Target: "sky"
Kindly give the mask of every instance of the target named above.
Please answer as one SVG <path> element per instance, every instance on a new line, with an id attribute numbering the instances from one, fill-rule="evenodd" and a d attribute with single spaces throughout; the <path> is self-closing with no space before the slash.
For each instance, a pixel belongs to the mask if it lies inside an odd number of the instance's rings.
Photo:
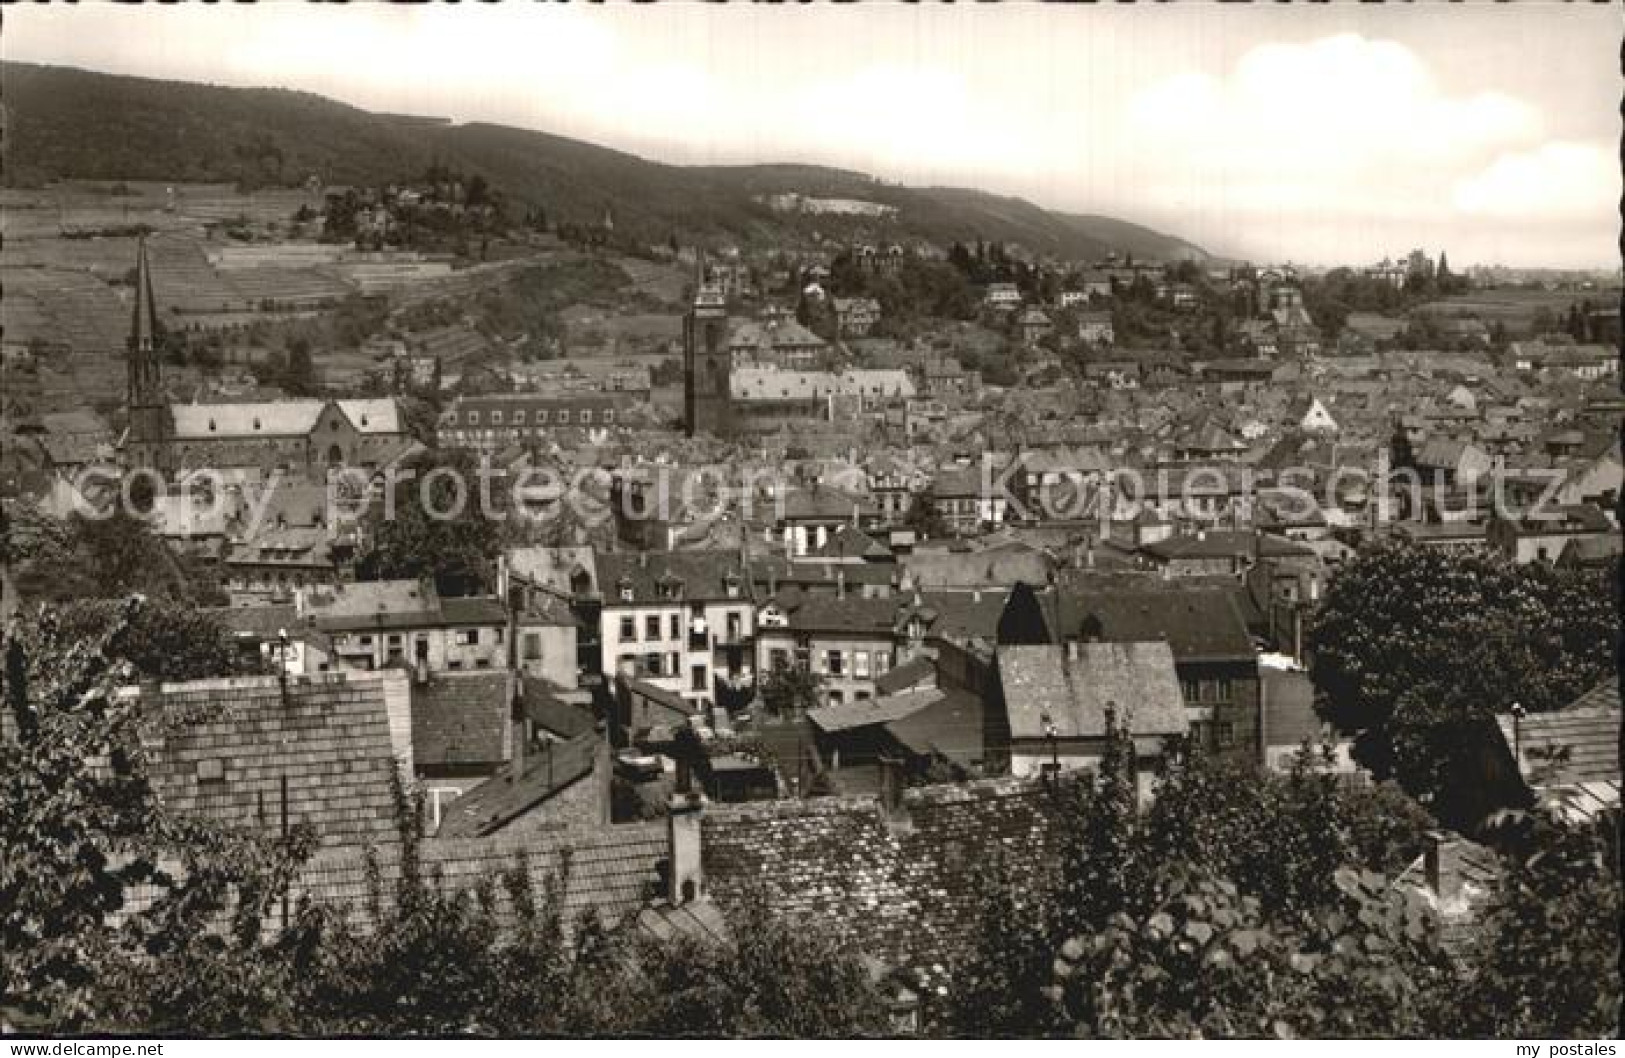
<path id="1" fill-rule="evenodd" d="M 902 183 L 973 186 L 1070 212 L 1110 214 L 1181 236 L 1222 255 L 1305 264 L 1369 263 L 1417 248 L 1448 251 L 1453 264 L 1615 268 L 1618 264 L 1620 4 L 1368 4 L 1208 6 L 888 5 L 325 5 L 277 1 L 255 5 L 10 5 L 0 52 L 5 59 L 229 85 L 270 85 L 308 90 L 368 109 L 494 122 L 555 132 L 673 163 L 804 162 L 837 165 Z"/>

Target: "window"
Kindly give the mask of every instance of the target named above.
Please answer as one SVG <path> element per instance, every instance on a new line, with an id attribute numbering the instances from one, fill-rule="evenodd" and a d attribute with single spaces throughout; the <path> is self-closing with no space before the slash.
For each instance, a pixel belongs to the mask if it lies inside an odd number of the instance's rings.
<path id="1" fill-rule="evenodd" d="M 789 664 L 789 654 L 785 649 L 775 648 L 769 651 L 769 669 L 775 669 L 786 668 Z"/>
<path id="2" fill-rule="evenodd" d="M 476 659 L 474 663 L 477 669 L 488 669 L 490 666 L 490 659 L 482 657 Z"/>
<path id="3" fill-rule="evenodd" d="M 570 421 L 570 413 L 568 409 L 559 409 L 557 417 L 557 420 L 560 425 L 568 425 Z"/>
<path id="4" fill-rule="evenodd" d="M 457 645 L 464 646 L 477 645 L 479 641 L 479 629 L 458 629 L 455 633 L 455 637 L 454 641 Z"/>
<path id="5" fill-rule="evenodd" d="M 538 424 L 546 424 L 548 421 L 548 411 L 545 409 L 538 409 L 535 414 L 535 422 Z"/>
<path id="6" fill-rule="evenodd" d="M 493 410 L 490 415 L 490 421 L 492 425 L 501 425 L 503 422 L 503 412 L 499 410 Z"/>
<path id="7" fill-rule="evenodd" d="M 628 615 L 620 617 L 620 640 L 627 642 L 636 641 L 636 622 L 633 616 Z"/>
<path id="8" fill-rule="evenodd" d="M 1182 696 L 1187 703 L 1193 703 L 1199 700 L 1199 684 L 1193 680 L 1181 680 L 1181 684 Z"/>
<path id="9" fill-rule="evenodd" d="M 494 638 L 494 643 L 497 645 L 501 645 L 504 641 L 504 630 L 502 627 L 493 628 Z"/>
<path id="10" fill-rule="evenodd" d="M 882 675 L 889 670 L 891 663 L 889 651 L 878 651 L 874 653 L 873 662 L 873 670 L 876 677 Z"/>
<path id="11" fill-rule="evenodd" d="M 523 409 L 514 411 L 512 419 L 513 424 L 517 426 L 525 425 L 526 419 L 526 413 Z"/>
<path id="12" fill-rule="evenodd" d="M 360 645 L 365 646 L 369 646 L 373 645 L 373 637 L 370 635 L 362 635 L 358 637 Z"/>
<path id="13" fill-rule="evenodd" d="M 523 634 L 522 647 L 522 655 L 525 660 L 539 660 L 542 656 L 541 634 L 536 632 L 527 632 Z"/>
<path id="14" fill-rule="evenodd" d="M 695 691 L 705 691 L 709 689 L 707 678 L 706 665 L 700 664 L 691 667 L 691 689 Z"/>
<path id="15" fill-rule="evenodd" d="M 605 409 L 602 414 L 602 420 L 605 425 L 613 425 L 615 412 L 611 409 Z"/>
<path id="16" fill-rule="evenodd" d="M 870 673 L 870 668 L 869 664 L 870 656 L 868 651 L 856 651 L 854 654 L 854 676 L 858 678 L 867 678 Z"/>
<path id="17" fill-rule="evenodd" d="M 467 424 L 473 426 L 479 424 L 480 420 L 479 412 L 475 411 L 469 411 L 466 418 Z"/>
<path id="18" fill-rule="evenodd" d="M 844 693 L 840 690 L 830 690 L 828 693 L 828 701 L 830 705 L 839 705 L 844 703 Z"/>
<path id="19" fill-rule="evenodd" d="M 662 656 L 658 653 L 650 653 L 643 656 L 643 676 L 658 677 L 662 672 Z"/>
<path id="20" fill-rule="evenodd" d="M 464 663 L 458 659 L 452 659 L 447 662 L 447 669 L 450 671 L 461 671 L 464 667 Z"/>
<path id="21" fill-rule="evenodd" d="M 830 650 L 827 654 L 827 668 L 830 676 L 844 676 L 845 663 L 842 651 Z"/>
<path id="22" fill-rule="evenodd" d="M 680 658 L 679 654 L 675 652 L 667 653 L 667 658 L 666 671 L 673 676 L 678 676 L 680 673 Z"/>
<path id="23" fill-rule="evenodd" d="M 854 700 L 858 702 L 862 702 L 871 700 L 872 696 L 870 692 L 866 690 L 857 690 L 854 695 Z"/>
<path id="24" fill-rule="evenodd" d="M 682 624 L 680 615 L 673 614 L 669 616 L 669 638 L 676 640 L 681 639 L 682 631 Z"/>
<path id="25" fill-rule="evenodd" d="M 650 614 L 645 617 L 645 638 L 649 640 L 661 640 L 660 621 L 659 615 Z"/>
<path id="26" fill-rule="evenodd" d="M 592 420 L 592 411 L 589 409 L 583 409 L 580 414 L 580 421 L 582 425 L 589 425 Z"/>
<path id="27" fill-rule="evenodd" d="M 1235 745 L 1234 724 L 1228 721 L 1215 721 L 1212 725 L 1213 739 L 1214 745 L 1220 748 L 1229 747 Z"/>

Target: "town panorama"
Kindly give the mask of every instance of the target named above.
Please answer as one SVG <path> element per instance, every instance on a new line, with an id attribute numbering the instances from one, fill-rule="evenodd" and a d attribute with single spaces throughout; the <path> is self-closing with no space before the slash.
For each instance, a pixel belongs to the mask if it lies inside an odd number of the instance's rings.
<path id="1" fill-rule="evenodd" d="M 1618 1027 L 1620 324 L 1616 163 L 1590 192 L 1581 62 L 1521 73 L 1498 61 L 1511 28 L 1480 11 L 1184 12 L 976 11 L 992 48 L 926 76 L 929 12 L 665 10 L 664 38 L 712 66 L 643 65 L 627 12 L 306 10 L 23 11 L 5 60 L 0 410 L 0 1033 L 40 1037 L 1483 1038 L 1573 1040 L 1571 1054 L 1608 1055 Z M 1028 135 L 1076 105 L 1103 123 L 1138 73 L 1038 72 L 1009 41 L 1054 34 L 1081 49 L 1106 29 L 1133 34 L 1167 77 L 1067 163 L 1068 137 Z M 555 28 L 640 89 L 616 90 L 557 50 L 559 94 L 515 47 Z M 999 70 L 1106 80 L 1085 105 L 974 80 L 992 54 Z M 553 110 L 505 120 L 456 86 L 509 70 Z M 320 75 L 298 57 L 331 27 L 361 59 Z M 438 81 L 384 56 L 427 39 L 451 64 Z M 1224 62 L 1182 67 L 1199 34 L 1228 34 Z M 1521 31 L 1542 49 L 1569 40 L 1560 15 Z M 903 63 L 866 72 L 840 41 Z M 1321 66 L 1368 87 L 1321 93 Z M 758 47 L 784 65 L 774 76 L 740 57 Z M 1617 28 L 1580 39 L 1617 59 Z M 644 113 L 650 141 L 614 121 Z"/>

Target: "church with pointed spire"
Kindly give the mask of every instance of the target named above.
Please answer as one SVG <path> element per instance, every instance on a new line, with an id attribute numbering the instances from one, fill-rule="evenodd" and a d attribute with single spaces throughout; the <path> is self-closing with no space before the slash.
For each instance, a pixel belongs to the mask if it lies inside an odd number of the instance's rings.
<path id="1" fill-rule="evenodd" d="M 360 467 L 371 471 L 393 464 L 417 447 L 394 398 L 329 400 L 311 399 L 210 404 L 170 402 L 163 381 L 163 332 L 146 240 L 138 242 L 133 316 L 127 347 L 127 427 L 122 452 L 125 468 L 156 471 L 168 479 L 195 470 L 214 470 L 238 479 L 266 480 L 275 472 L 321 482 L 329 470 Z"/>
<path id="2" fill-rule="evenodd" d="M 146 241 L 144 237 L 138 243 L 132 328 L 127 343 L 127 387 L 128 431 L 125 443 L 125 461 L 128 468 L 154 470 L 167 474 L 173 469 L 169 463 L 169 440 L 173 433 L 173 422 L 162 381 L 161 338 Z"/>

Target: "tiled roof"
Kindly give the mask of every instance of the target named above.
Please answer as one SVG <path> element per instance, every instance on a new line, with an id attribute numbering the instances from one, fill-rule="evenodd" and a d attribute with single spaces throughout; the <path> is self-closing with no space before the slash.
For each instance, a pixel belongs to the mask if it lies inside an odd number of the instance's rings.
<path id="1" fill-rule="evenodd" d="M 638 910 L 659 894 L 659 863 L 669 855 L 669 843 L 661 823 L 636 823 L 589 829 L 570 829 L 485 838 L 434 839 L 422 843 L 423 877 L 444 892 L 472 889 L 479 882 L 523 865 L 539 901 L 550 879 L 558 879 L 561 891 L 560 910 L 568 926 L 590 909 L 609 925 Z M 334 909 L 360 928 L 370 925 L 368 911 L 367 855 L 363 849 L 339 849 L 319 851 L 294 883 L 293 897 L 307 896 Z M 393 906 L 400 870 L 399 847 L 380 848 L 375 854 L 380 878 L 379 907 L 385 914 Z M 493 893 L 499 918 L 505 919 L 513 913 L 503 886 L 495 885 Z"/>
<path id="2" fill-rule="evenodd" d="M 897 967 L 944 968 L 962 954 L 973 937 L 966 924 L 974 920 L 978 872 L 1001 860 L 1018 885 L 1034 885 L 1054 872 L 1062 837 L 1053 792 L 1037 783 L 1004 779 L 924 788 L 905 792 L 908 827 L 889 827 L 876 800 L 831 798 L 711 808 L 703 820 L 703 859 L 710 895 L 727 911 L 759 892 L 774 913 L 819 924 L 852 948 Z"/>
<path id="3" fill-rule="evenodd" d="M 287 630 L 291 636 L 298 632 L 300 624 L 295 607 L 291 605 L 263 605 L 264 606 L 216 607 L 201 608 L 200 612 L 212 619 L 227 632 L 264 639 L 275 639 L 281 631 Z"/>
<path id="4" fill-rule="evenodd" d="M 1085 620 L 1092 615 L 1099 627 L 1098 638 L 1111 642 L 1134 642 L 1165 639 L 1177 661 L 1252 659 L 1255 654 L 1243 618 L 1237 610 L 1231 591 L 1204 586 L 1156 586 L 1142 577 L 1129 586 L 1083 575 L 1063 578 L 1054 602 L 1045 606 L 1052 632 L 1066 638 L 1078 636 Z"/>
<path id="5" fill-rule="evenodd" d="M 494 834 L 572 785 L 591 776 L 598 765 L 602 740 L 596 732 L 590 732 L 563 742 L 549 741 L 527 751 L 522 762 L 510 762 L 502 771 L 462 794 L 444 812 L 437 837 L 442 839 L 480 837 Z"/>
<path id="6" fill-rule="evenodd" d="M 1019 581 L 1035 584 L 1044 583 L 1053 565 L 1043 552 L 1031 549 L 1002 549 L 960 553 L 921 549 L 899 560 L 915 586 L 925 589 L 976 588 L 997 589 L 1001 595 L 1005 588 Z"/>
<path id="7" fill-rule="evenodd" d="M 611 553 L 598 556 L 601 591 L 608 606 L 622 603 L 619 591 L 623 580 L 632 587 L 634 602 L 641 603 L 676 601 L 661 596 L 657 588 L 663 580 L 681 586 L 680 600 L 723 600 L 729 598 L 726 579 L 729 574 L 740 575 L 740 557 L 737 551 L 723 550 L 697 551 Z M 742 579 L 739 588 L 741 598 L 746 594 Z"/>
<path id="8" fill-rule="evenodd" d="M 959 689 L 949 689 L 934 695 L 925 706 L 886 724 L 886 730 L 895 740 L 920 757 L 936 754 L 966 768 L 984 760 L 984 704 L 980 695 Z"/>
<path id="9" fill-rule="evenodd" d="M 898 600 L 889 598 L 872 598 L 850 595 L 844 598 L 801 594 L 799 601 L 787 607 L 788 624 L 790 628 L 801 631 L 829 631 L 858 634 L 869 633 L 889 638 L 894 627 L 898 609 Z"/>
<path id="10" fill-rule="evenodd" d="M 531 676 L 522 676 L 521 683 L 525 713 L 532 723 L 561 738 L 570 739 L 594 730 L 595 720 L 590 712 L 559 698 L 546 680 Z"/>
<path id="11" fill-rule="evenodd" d="M 428 682 L 412 684 L 412 731 L 415 763 L 419 766 L 499 764 L 509 759 L 511 747 L 511 676 L 504 671 L 436 672 Z"/>
<path id="12" fill-rule="evenodd" d="M 1311 558 L 1315 555 L 1312 549 L 1279 536 L 1242 530 L 1208 530 L 1197 533 L 1176 535 L 1145 546 L 1140 549 L 1150 555 L 1164 560 L 1197 559 L 1258 556 L 1268 558 L 1301 557 Z"/>
<path id="13" fill-rule="evenodd" d="M 313 431 L 330 402 L 319 400 L 295 400 L 225 404 L 171 404 L 175 437 L 180 440 L 239 437 L 303 436 Z M 393 399 L 334 401 L 357 431 L 364 434 L 389 434 L 402 432 L 398 406 Z"/>
<path id="14" fill-rule="evenodd" d="M 809 710 L 807 717 L 817 729 L 827 733 L 834 733 L 898 720 L 931 704 L 943 694 L 934 687 L 912 689 L 870 700 L 826 706 Z"/>
<path id="15" fill-rule="evenodd" d="M 163 685 L 154 699 L 150 689 L 140 689 L 149 727 L 145 736 L 157 795 L 173 812 L 203 816 L 228 825 L 269 829 L 281 826 L 281 780 L 287 779 L 289 824 L 312 824 L 322 845 L 385 843 L 394 839 L 391 770 L 397 767 L 383 679 L 359 674 L 337 673 L 287 679 L 286 699 L 277 677 L 220 679 Z"/>
<path id="16" fill-rule="evenodd" d="M 1585 782 L 1616 779 L 1620 776 L 1620 731 L 1621 717 L 1617 681 L 1611 678 L 1571 707 L 1552 712 L 1528 714 L 1515 724 L 1512 715 L 1496 716 L 1508 747 L 1519 746 L 1519 765 L 1532 787 L 1553 787 Z"/>
<path id="17" fill-rule="evenodd" d="M 927 682 L 936 684 L 936 663 L 933 657 L 921 655 L 889 670 L 875 679 L 874 683 L 877 695 L 890 695 Z"/>
<path id="18" fill-rule="evenodd" d="M 1115 643 L 1084 642 L 1072 648 L 1051 646 L 1007 646 L 999 648 L 998 663 L 1013 738 L 1045 738 L 1045 713 L 1053 723 L 1059 738 L 1093 738 L 1105 736 L 1107 708 L 1114 709 L 1118 720 L 1134 735 L 1183 734 L 1189 727 L 1171 650 L 1165 642 Z"/>

